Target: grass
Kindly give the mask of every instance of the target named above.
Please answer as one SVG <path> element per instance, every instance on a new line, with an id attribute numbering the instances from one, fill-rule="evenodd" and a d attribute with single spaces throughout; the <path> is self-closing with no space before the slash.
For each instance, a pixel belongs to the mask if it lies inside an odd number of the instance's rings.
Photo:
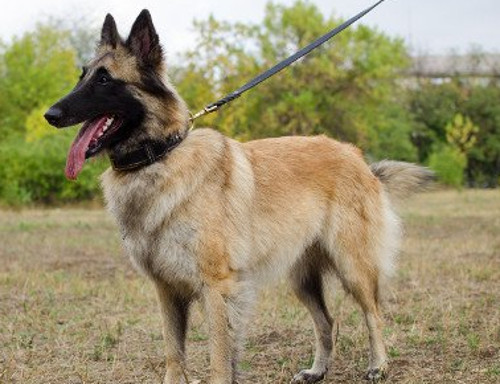
<path id="1" fill-rule="evenodd" d="M 108 215 L 101 209 L 39 209 L 0 212 L 0 383 L 86 383 L 161 383 L 164 370 L 160 319 L 152 286 L 134 271 L 120 248 L 118 232 Z M 438 191 L 414 197 L 402 209 L 406 234 L 397 272 L 386 295 L 384 332 L 391 361 L 389 383 L 498 383 L 500 377 L 500 191 Z M 243 374 L 243 383 L 288 383 L 293 374 L 311 363 L 314 351 L 312 326 L 307 313 L 288 290 L 281 287 L 263 291 L 258 310 L 251 324 L 245 353 L 239 366 Z M 351 299 L 333 281 L 328 283 L 328 302 L 336 321 L 336 354 L 326 383 L 360 383 L 367 364 L 367 336 L 362 315 Z M 188 336 L 189 374 L 192 379 L 205 378 L 208 371 L 208 329 L 201 310 L 197 307 L 193 311 L 191 330 Z"/>

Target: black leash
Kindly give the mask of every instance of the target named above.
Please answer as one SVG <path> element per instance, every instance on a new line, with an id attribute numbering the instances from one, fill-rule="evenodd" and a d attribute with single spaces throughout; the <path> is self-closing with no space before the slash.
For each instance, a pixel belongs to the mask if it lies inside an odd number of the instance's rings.
<path id="1" fill-rule="evenodd" d="M 216 111 L 226 104 L 232 101 L 240 96 L 245 92 L 254 87 L 285 68 L 321 45 L 348 27 L 371 11 L 385 0 L 379 0 L 378 2 L 343 23 L 305 47 L 286 59 L 277 64 L 270 69 L 254 78 L 241 87 L 217 101 L 208 105 L 190 118 L 192 122 L 196 119 L 202 116 Z"/>

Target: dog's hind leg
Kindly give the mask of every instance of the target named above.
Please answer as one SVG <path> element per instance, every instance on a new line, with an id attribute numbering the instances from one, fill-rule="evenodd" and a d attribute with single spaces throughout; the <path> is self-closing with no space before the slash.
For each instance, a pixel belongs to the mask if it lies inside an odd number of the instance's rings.
<path id="1" fill-rule="evenodd" d="M 365 241 L 361 232 L 356 233 L 350 230 L 345 230 L 338 234 L 336 250 L 333 255 L 337 274 L 346 290 L 351 293 L 364 312 L 365 321 L 369 332 L 370 352 L 369 367 L 366 378 L 372 381 L 376 381 L 385 376 L 387 367 L 387 359 L 382 334 L 382 323 L 379 312 L 379 281 L 381 277 L 380 267 L 376 261 L 376 252 L 370 241 Z"/>
<path id="2" fill-rule="evenodd" d="M 369 368 L 366 376 L 367 380 L 376 381 L 382 378 L 386 375 L 387 365 L 387 358 L 383 341 L 382 332 L 382 322 L 379 314 L 378 295 L 377 291 L 378 289 L 376 279 L 368 278 L 365 276 L 356 281 L 343 279 L 344 285 L 352 294 L 363 310 L 366 324 L 369 333 L 370 351 Z"/>
<path id="3" fill-rule="evenodd" d="M 185 341 L 188 322 L 188 316 L 191 299 L 190 295 L 185 293 L 177 292 L 164 283 L 156 281 L 155 283 L 163 321 L 163 332 L 165 345 L 166 361 L 166 374 L 164 380 L 164 384 L 187 384 L 187 378 L 185 372 Z"/>
<path id="4" fill-rule="evenodd" d="M 303 370 L 294 376 L 291 384 L 306 383 L 313 383 L 322 380 L 325 376 L 327 372 L 331 353 L 333 348 L 332 333 L 332 329 L 333 321 L 326 306 L 324 298 L 322 273 L 326 272 L 327 267 L 321 261 L 322 252 L 317 245 L 307 250 L 303 257 L 294 267 L 290 275 L 293 289 L 298 298 L 308 309 L 311 314 L 314 324 L 314 329 L 316 340 L 316 348 L 313 366 L 309 369 Z"/>

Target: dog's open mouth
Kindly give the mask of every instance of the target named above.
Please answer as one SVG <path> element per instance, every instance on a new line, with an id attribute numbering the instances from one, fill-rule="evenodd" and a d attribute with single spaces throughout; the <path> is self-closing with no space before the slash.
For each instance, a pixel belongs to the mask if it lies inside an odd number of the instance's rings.
<path id="1" fill-rule="evenodd" d="M 109 140 L 122 124 L 122 119 L 114 115 L 102 115 L 91 120 L 84 122 L 68 153 L 65 173 L 67 178 L 72 180 L 76 179 L 81 170 L 86 159 L 95 155 L 101 151 Z"/>

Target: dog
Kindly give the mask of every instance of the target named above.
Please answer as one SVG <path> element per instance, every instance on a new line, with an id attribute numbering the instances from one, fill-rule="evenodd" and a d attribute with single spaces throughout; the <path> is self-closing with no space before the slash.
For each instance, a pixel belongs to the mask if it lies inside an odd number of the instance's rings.
<path id="1" fill-rule="evenodd" d="M 107 206 L 120 228 L 124 246 L 134 265 L 152 281 L 156 289 L 163 320 L 163 330 L 166 347 L 166 384 L 188 383 L 185 368 L 185 342 L 190 305 L 196 300 L 203 302 L 210 329 L 210 384 L 237 383 L 236 368 L 250 314 L 261 287 L 286 275 L 299 299 L 312 314 L 316 339 L 316 351 L 312 367 L 295 374 L 291 383 L 315 383 L 326 376 L 332 351 L 332 318 L 325 303 L 323 285 L 324 276 L 334 274 L 362 308 L 369 334 L 370 354 L 367 378 L 375 381 L 385 374 L 388 362 L 381 331 L 380 299 L 384 280 L 391 274 L 401 235 L 400 222 L 393 208 L 394 202 L 424 187 L 433 177 L 426 168 L 404 162 L 384 161 L 368 166 L 357 147 L 322 136 L 273 138 L 240 143 L 212 129 L 190 130 L 189 110 L 166 76 L 162 49 L 149 12 L 144 9 L 136 19 L 126 41 L 119 36 L 113 16 L 107 14 L 95 58 L 88 63 L 74 89 L 44 114 L 49 123 L 60 128 L 84 122 L 69 151 L 65 172 L 68 179 L 76 179 L 87 158 L 103 153 L 109 155 L 112 167 L 103 173 L 101 181 Z"/>

